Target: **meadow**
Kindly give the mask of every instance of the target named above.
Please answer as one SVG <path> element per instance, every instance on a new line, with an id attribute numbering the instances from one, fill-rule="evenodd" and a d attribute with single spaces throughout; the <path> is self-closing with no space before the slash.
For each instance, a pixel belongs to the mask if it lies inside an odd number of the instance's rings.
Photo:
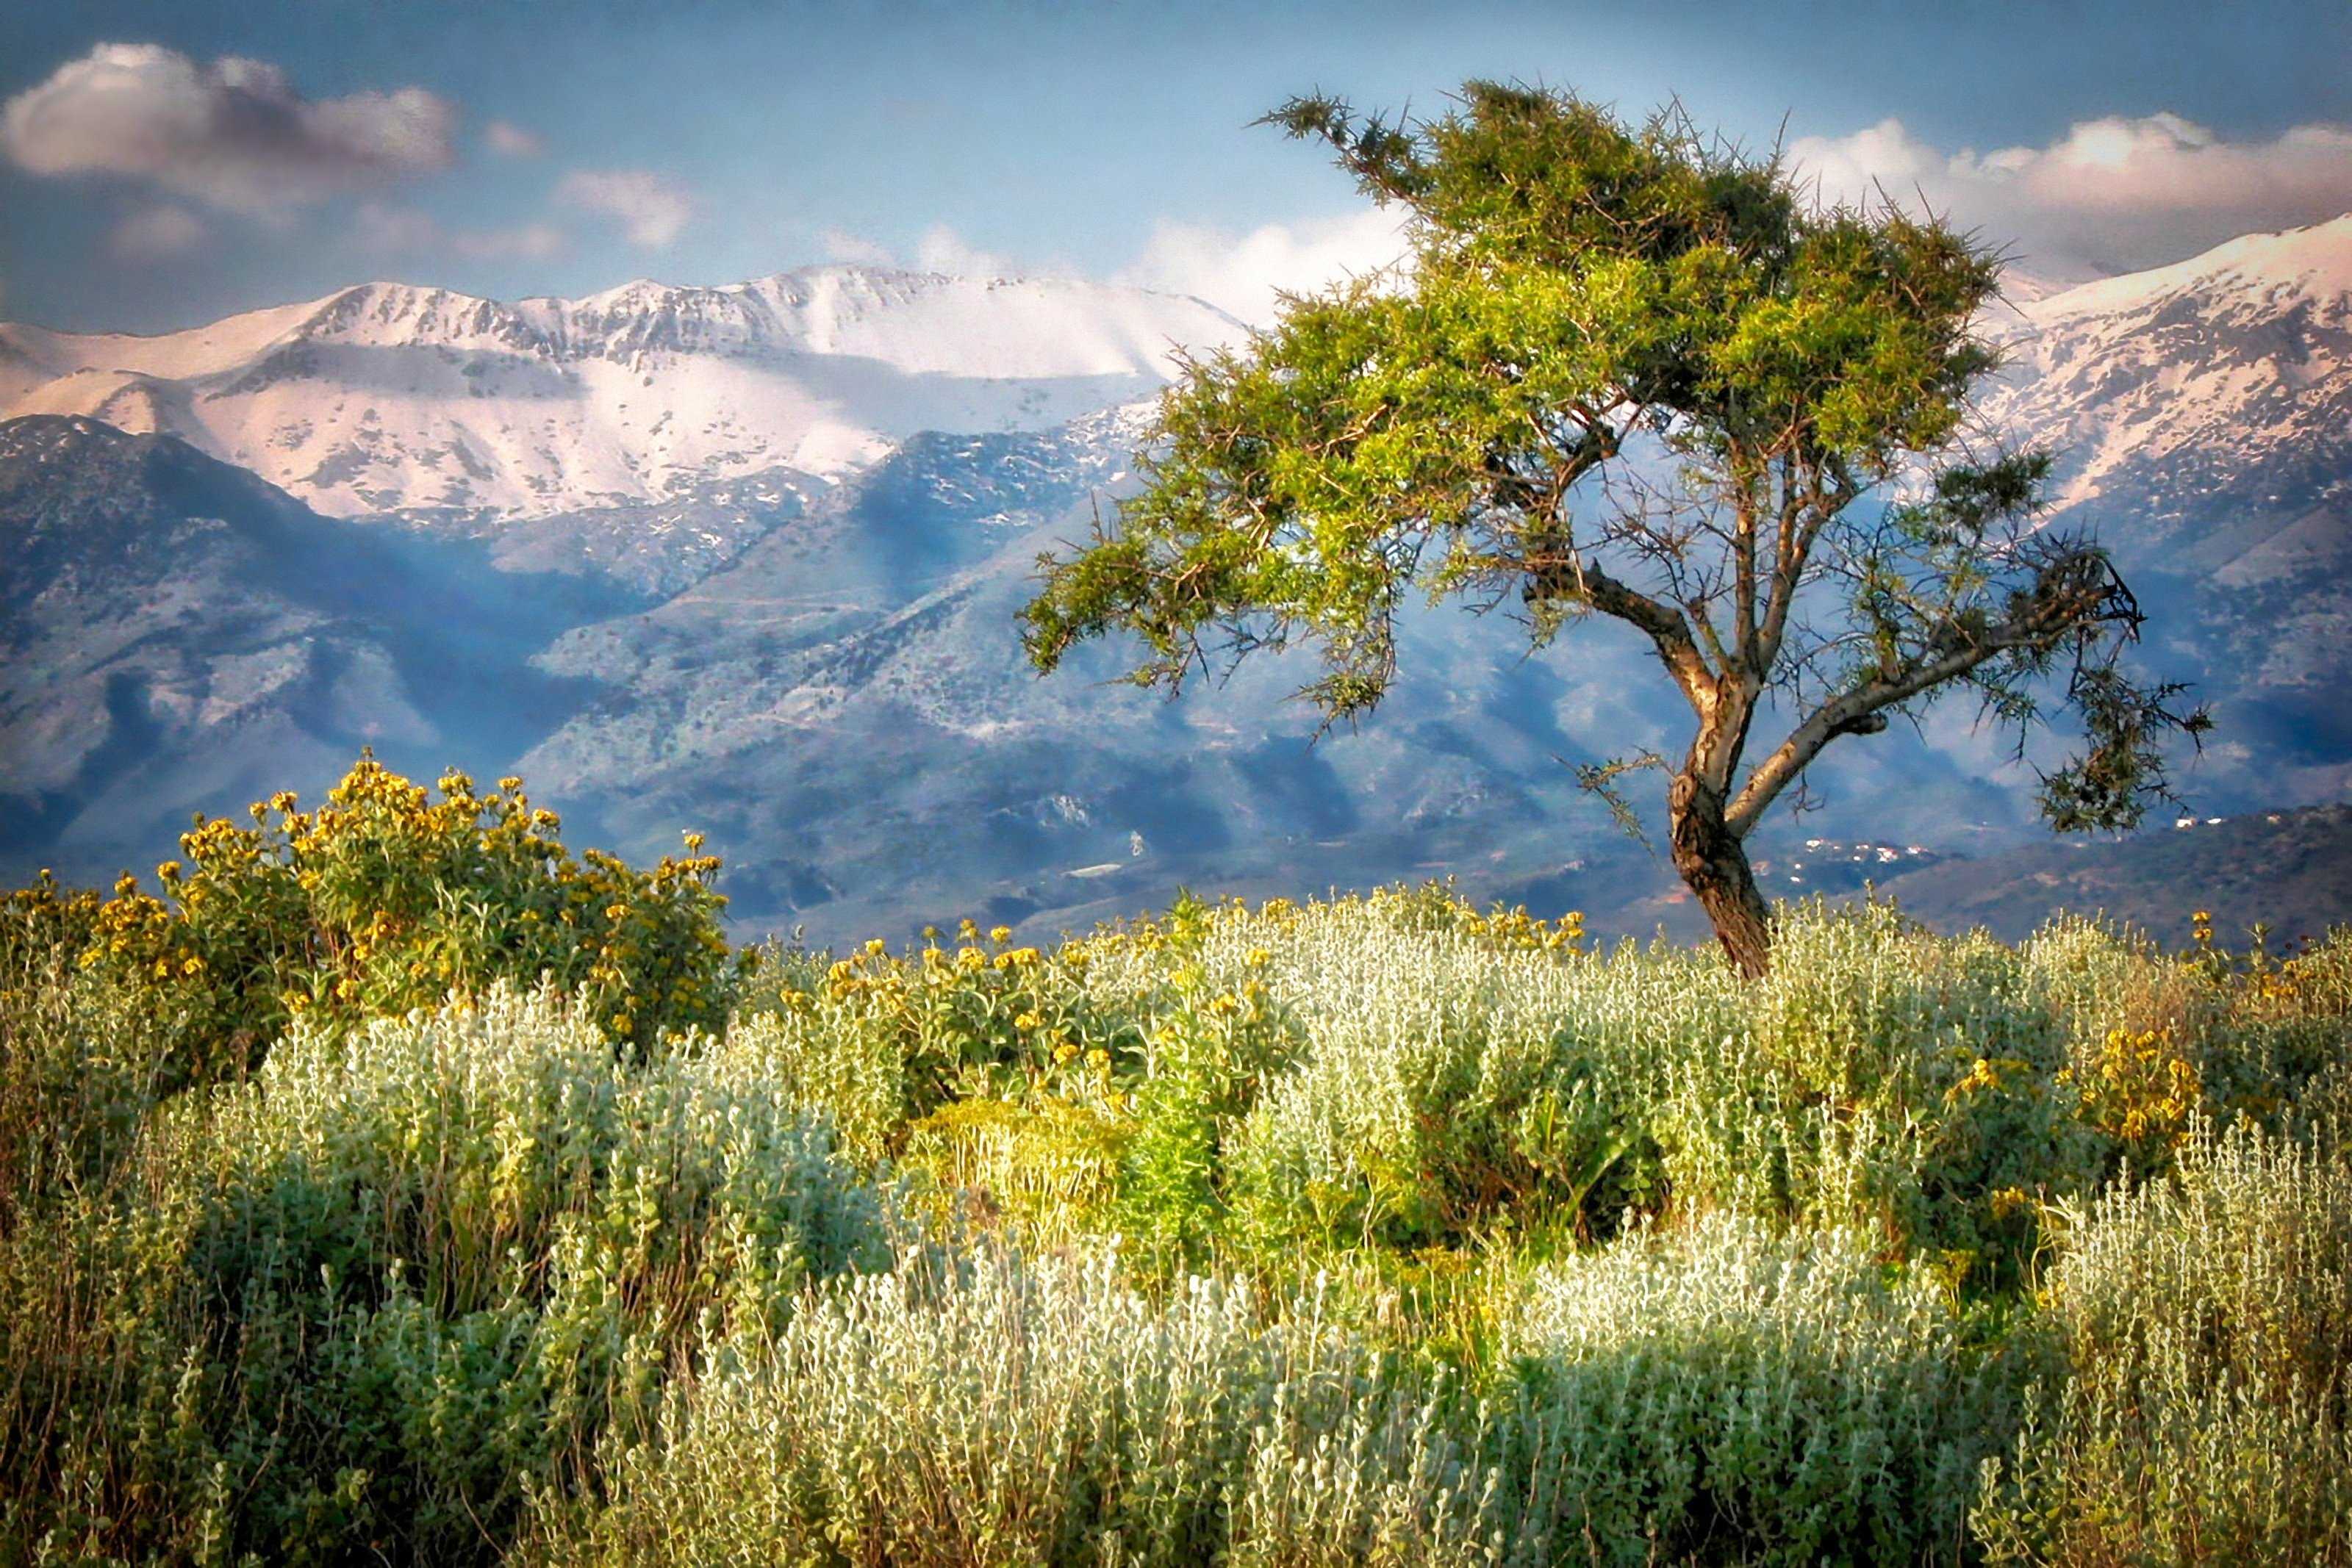
<path id="1" fill-rule="evenodd" d="M 2115 925 L 2065 919 L 2019 944 L 1932 935 L 1885 904 L 1782 905 L 1770 977 L 1743 983 L 1713 950 L 1590 943 L 1575 920 L 1471 906 L 1441 885 L 1254 907 L 1200 900 L 1041 946 L 972 927 L 839 954 L 730 947 L 701 846 L 648 870 L 571 851 L 515 780 L 418 787 L 365 761 L 315 810 L 284 796 L 189 834 L 183 861 L 103 894 L 39 883 L 0 904 L 0 1563 L 1124 1564 L 1556 1563 L 2352 1563 L 2352 932 L 2286 956 L 2210 931 L 2175 953 Z"/>

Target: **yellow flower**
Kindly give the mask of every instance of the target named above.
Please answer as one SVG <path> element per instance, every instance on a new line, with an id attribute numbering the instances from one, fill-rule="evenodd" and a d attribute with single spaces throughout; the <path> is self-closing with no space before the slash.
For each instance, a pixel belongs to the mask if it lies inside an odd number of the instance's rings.
<path id="1" fill-rule="evenodd" d="M 1001 925 L 992 928 L 989 934 L 990 939 L 994 944 L 1002 946 L 1011 941 L 1013 935 L 1012 927 Z"/>

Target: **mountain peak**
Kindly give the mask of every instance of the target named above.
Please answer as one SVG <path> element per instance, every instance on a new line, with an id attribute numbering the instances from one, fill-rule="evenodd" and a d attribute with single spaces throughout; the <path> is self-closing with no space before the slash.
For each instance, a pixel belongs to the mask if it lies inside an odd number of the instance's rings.
<path id="1" fill-rule="evenodd" d="M 2024 307 L 2028 315 L 2046 321 L 2063 317 L 2124 312 L 2189 291 L 2243 296 L 2277 304 L 2296 297 L 2326 304 L 2352 295 L 2352 213 L 2324 223 L 2281 232 L 2242 235 L 2184 261 L 2161 267 L 2091 282 L 2051 295 Z"/>

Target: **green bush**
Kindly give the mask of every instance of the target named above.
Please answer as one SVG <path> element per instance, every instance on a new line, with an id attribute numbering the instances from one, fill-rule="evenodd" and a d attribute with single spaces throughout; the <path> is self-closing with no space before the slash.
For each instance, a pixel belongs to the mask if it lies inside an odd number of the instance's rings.
<path id="1" fill-rule="evenodd" d="M 26 888 L 0 908 L 0 1563 L 58 1560 L 1463 1563 L 2344 1561 L 2352 1054 L 2352 935 L 2285 960 L 2200 945 L 2170 956 L 2126 931 L 2068 920 L 2020 945 L 1930 936 L 1885 906 L 1784 910 L 1776 974 L 1743 985 L 1713 952 L 1586 948 L 1576 925 L 1470 907 L 1441 886 L 1256 908 L 1197 901 L 1044 949 L 997 932 L 835 955 L 772 948 L 755 971 L 724 949 L 709 862 L 572 862 L 510 780 L 488 798 L 453 776 L 436 799 L 365 763 L 318 813 L 265 804 L 252 831 L 208 823 L 159 899 Z"/>
<path id="2" fill-rule="evenodd" d="M 1966 1510 L 1979 1461 L 2000 1447 L 2011 1424 L 2022 1359 L 1972 1348 L 1941 1284 L 1924 1268 L 1887 1271 L 1857 1232 L 1832 1229 L 1807 1239 L 1776 1239 L 1756 1221 L 1720 1218 L 1662 1238 L 1644 1237 L 1538 1270 L 1506 1339 L 1525 1380 L 1517 1405 L 1500 1427 L 1516 1490 L 1513 1557 L 1531 1561 L 1881 1564 L 1960 1561 Z"/>
<path id="3" fill-rule="evenodd" d="M 34 886 L 0 898 L 0 1238 L 5 1238 L 31 1212 L 63 1193 L 101 1186 L 153 1106 L 184 1084 L 174 1049 L 178 1031 L 144 986 L 124 987 L 80 964 L 101 903 L 95 894 L 65 892 L 46 875 Z"/>
<path id="4" fill-rule="evenodd" d="M 866 1562 L 925 1568 L 975 1564 L 1469 1563 L 1483 1560 L 1484 1500 L 1474 1465 L 1448 1431 L 1444 1406 L 1385 1375 L 1381 1362 L 1318 1320 L 1311 1298 L 1271 1323 L 1246 1289 L 1194 1276 L 1159 1303 L 1122 1281 L 1115 1252 L 1024 1261 L 987 1252 L 913 1256 L 890 1273 L 834 1282 L 772 1340 L 736 1336 L 712 1348 L 703 1380 L 666 1411 L 655 1439 L 611 1450 L 607 1507 L 564 1522 L 538 1550 L 551 1563 Z"/>
<path id="5" fill-rule="evenodd" d="M 1481 1399 L 1457 1380 L 1402 1365 L 1334 1321 L 1319 1291 L 1271 1312 L 1234 1284 L 1192 1276 L 1160 1301 L 1121 1281 L 1115 1253 L 1041 1259 L 935 1252 L 822 1289 L 779 1335 L 732 1335 L 706 1353 L 706 1373 L 642 1443 L 608 1439 L 608 1503 L 552 1521 L 538 1554 L 560 1562 L 1197 1563 L 1880 1563 L 1956 1561 L 1977 1466 L 2006 1439 L 2015 1402 L 2011 1363 L 1969 1351 L 1938 1286 L 1918 1270 L 1889 1281 L 1851 1236 L 1776 1243 L 1752 1224 L 1727 1224 L 1666 1244 L 1641 1235 L 1534 1279 L 1512 1330 L 1513 1368 Z"/>

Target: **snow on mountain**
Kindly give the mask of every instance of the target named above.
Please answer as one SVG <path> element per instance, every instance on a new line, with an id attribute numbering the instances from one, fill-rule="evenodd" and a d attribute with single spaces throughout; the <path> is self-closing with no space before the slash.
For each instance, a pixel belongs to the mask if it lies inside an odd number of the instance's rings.
<path id="1" fill-rule="evenodd" d="M 162 337 L 72 334 L 0 325 L 0 419 L 30 413 L 86 414 L 136 433 L 167 432 L 260 475 L 331 516 L 398 512 L 508 521 L 663 502 L 779 469 L 829 481 L 863 468 L 916 430 L 963 433 L 1038 429 L 1148 395 L 1169 377 L 1175 348 L 1203 349 L 1237 337 L 1240 324 L 1195 298 L 1073 279 L 986 279 L 827 266 L 717 288 L 635 282 L 588 298 L 503 303 L 442 290 L 379 282 Z"/>
<path id="2" fill-rule="evenodd" d="M 2185 499 L 2224 497 L 2262 507 L 2323 504 L 2352 477 L 2352 214 L 2304 230 L 2244 236 L 2177 265 L 2083 285 L 2022 304 L 2010 338 L 2011 367 L 1985 410 L 1997 426 L 2025 434 L 2059 455 L 2057 505 L 2135 512 L 2154 524 L 2179 515 Z"/>

